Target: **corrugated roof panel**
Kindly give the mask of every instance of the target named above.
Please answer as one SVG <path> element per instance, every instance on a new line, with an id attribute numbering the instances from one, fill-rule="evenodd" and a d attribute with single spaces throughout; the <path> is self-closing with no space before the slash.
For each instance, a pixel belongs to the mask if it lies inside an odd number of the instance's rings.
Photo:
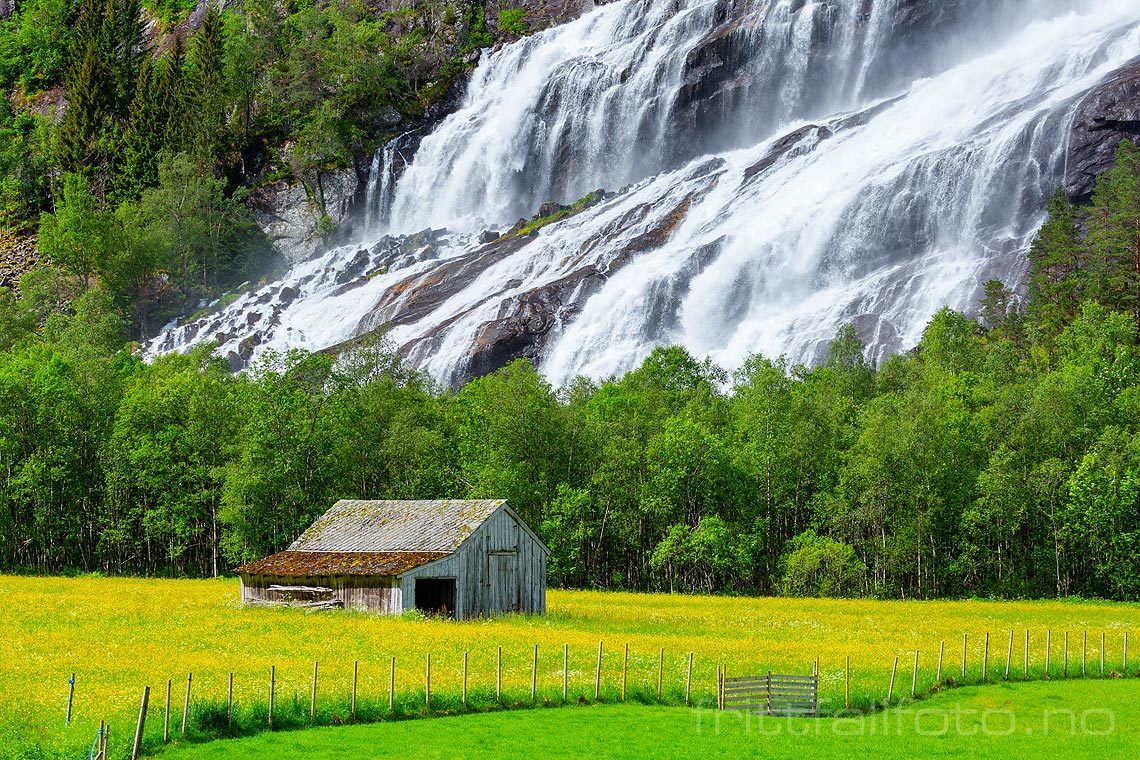
<path id="1" fill-rule="evenodd" d="M 333 552 L 452 552 L 503 504 L 505 500 L 433 500 L 429 501 L 399 500 L 376 501 L 368 500 L 341 500 L 322 516 L 289 547 L 290 551 Z"/>

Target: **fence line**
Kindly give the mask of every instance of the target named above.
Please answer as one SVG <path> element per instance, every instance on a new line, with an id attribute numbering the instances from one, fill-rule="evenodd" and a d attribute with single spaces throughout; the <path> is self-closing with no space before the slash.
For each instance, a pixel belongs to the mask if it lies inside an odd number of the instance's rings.
<path id="1" fill-rule="evenodd" d="M 666 660 L 664 648 L 658 647 L 655 670 L 651 664 L 651 654 L 645 651 L 637 662 L 639 672 L 644 673 L 634 694 L 636 699 L 661 703 L 708 705 L 709 691 L 693 693 L 694 668 L 698 671 L 698 684 L 702 667 L 715 668 L 716 678 L 713 696 L 718 707 L 724 707 L 724 687 L 728 680 L 728 664 L 709 658 L 698 658 L 695 652 L 679 653 Z M 1010 629 L 1004 669 L 995 668 L 994 679 L 989 676 L 989 632 L 980 634 L 983 638 L 980 662 L 975 658 L 971 678 L 969 632 L 963 632 L 962 679 L 958 681 L 944 674 L 945 639 L 939 642 L 937 665 L 933 681 L 924 681 L 920 648 L 912 649 L 912 665 L 910 698 L 918 698 L 935 686 L 1012 680 L 1012 662 L 1015 631 Z M 469 652 L 463 650 L 459 684 L 446 678 L 452 685 L 444 690 L 440 704 L 432 704 L 432 652 L 425 652 L 422 714 L 455 710 L 455 692 L 449 690 L 458 687 L 460 697 L 458 701 L 464 711 L 481 708 L 478 673 L 473 694 L 470 687 Z M 825 716 L 838 709 L 850 710 L 852 706 L 852 682 L 851 659 L 848 654 L 838 663 L 841 673 L 829 668 L 828 673 L 837 675 L 824 676 L 819 658 L 811 663 L 812 675 L 819 679 L 818 692 L 824 692 L 829 685 L 833 693 L 820 695 Z M 529 694 L 531 704 L 551 702 L 551 671 L 561 676 L 561 703 L 568 703 L 575 679 L 571 678 L 569 643 L 563 645 L 561 674 L 551 666 L 540 679 L 539 645 L 535 644 L 531 650 Z M 593 676 L 594 702 L 605 701 L 605 694 L 620 691 L 622 701 L 628 699 L 628 681 L 630 665 L 630 648 L 627 642 L 620 651 L 622 666 L 619 682 L 616 672 L 610 676 L 608 686 L 604 677 L 605 640 L 599 641 Z M 866 688 L 866 668 L 855 679 L 858 686 L 863 682 L 855 708 L 863 711 L 893 704 L 899 657 L 895 655 L 891 661 L 885 693 Z M 1024 635 L 1023 672 L 1017 680 L 1052 679 L 1052 628 L 1045 631 L 1043 660 L 1034 668 L 1030 657 L 1031 629 L 1026 629 Z M 193 672 L 187 674 L 180 730 L 182 738 L 192 734 L 192 723 L 197 723 L 198 704 L 203 698 L 200 684 L 197 697 L 193 690 Z M 225 682 L 226 727 L 233 730 L 236 713 L 255 705 L 256 701 L 244 704 L 239 700 L 235 702 L 234 674 L 231 670 Z M 393 714 L 414 703 L 407 691 L 398 701 L 396 693 L 396 659 L 393 655 L 389 660 L 388 695 L 388 713 Z M 309 724 L 342 721 L 334 715 L 318 720 L 319 662 L 314 660 L 310 687 Z M 357 721 L 360 702 L 359 660 L 353 660 L 347 702 L 351 718 Z M 268 689 L 268 707 L 265 724 L 272 730 L 278 727 L 280 716 L 275 716 L 277 683 L 276 665 L 271 665 Z M 146 718 L 149 710 L 149 686 L 144 689 L 134 744 L 129 746 L 135 757 L 142 750 Z M 162 706 L 162 743 L 170 742 L 170 719 L 173 706 L 171 697 L 172 679 L 167 679 L 165 697 Z M 496 648 L 495 669 L 495 702 L 519 706 L 519 702 L 504 702 L 502 646 Z M 1064 628 L 1061 632 L 1063 652 L 1062 677 L 1076 676 L 1076 670 L 1070 675 L 1070 630 Z M 1088 658 L 1088 629 L 1081 630 L 1080 677 L 1089 677 Z M 1107 663 L 1108 637 L 1103 630 L 1100 637 L 1100 676 L 1108 675 Z M 1119 641 L 1122 672 L 1128 673 L 1128 632 L 1124 631 Z M 68 681 L 68 711 L 64 719 L 70 722 L 76 682 L 74 674 Z M 366 709 L 364 719 L 376 719 L 382 716 L 365 696 Z M 298 718 L 295 697 L 292 710 L 285 719 L 286 725 L 295 725 Z M 326 673 L 324 694 L 339 691 L 336 677 L 330 687 Z M 109 729 L 105 724 L 100 735 L 100 745 L 104 747 Z M 843 696 L 840 704 L 838 693 L 838 677 L 843 679 Z M 928 658 L 925 673 L 930 678 L 933 663 Z M 215 701 L 217 712 L 210 712 L 220 718 L 221 706 Z M 490 692 L 488 683 L 482 694 Z M 124 743 L 131 737 L 123 733 Z M 734 676 L 735 681 L 749 676 Z M 979 654 L 975 645 L 974 658 Z"/>

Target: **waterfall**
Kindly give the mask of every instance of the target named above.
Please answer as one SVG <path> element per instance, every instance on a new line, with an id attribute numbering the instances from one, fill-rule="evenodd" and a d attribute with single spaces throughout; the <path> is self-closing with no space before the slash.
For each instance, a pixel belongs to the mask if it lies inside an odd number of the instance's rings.
<path id="1" fill-rule="evenodd" d="M 914 345 L 932 314 L 943 305 L 972 310 L 988 277 L 1014 284 L 1023 276 L 1024 255 L 1064 170 L 1066 135 L 1083 94 L 1140 53 L 1140 7 L 1130 0 L 968 0 L 951 4 L 916 0 L 618 0 L 577 20 L 483 54 L 461 107 L 435 127 L 395 179 L 396 154 L 376 153 L 368 190 L 370 239 L 298 266 L 282 281 L 243 296 L 216 315 L 166 331 L 145 347 L 148 356 L 214 339 L 237 366 L 267 347 L 327 347 L 381 327 L 413 362 L 447 384 L 491 366 L 523 344 L 550 380 L 562 384 L 579 373 L 602 378 L 634 367 L 654 346 L 675 342 L 733 369 L 755 352 L 816 361 L 839 325 L 854 322 L 874 360 Z M 500 230 L 551 200 L 568 203 L 599 187 L 619 192 L 524 239 L 481 245 L 477 235 L 488 225 Z"/>
<path id="2" fill-rule="evenodd" d="M 387 225 L 391 211 L 394 185 L 399 169 L 396 163 L 398 158 L 404 168 L 408 163 L 403 154 L 401 144 L 412 133 L 408 132 L 388 141 L 374 152 L 371 164 L 365 197 L 365 213 L 364 228 L 368 234 Z"/>

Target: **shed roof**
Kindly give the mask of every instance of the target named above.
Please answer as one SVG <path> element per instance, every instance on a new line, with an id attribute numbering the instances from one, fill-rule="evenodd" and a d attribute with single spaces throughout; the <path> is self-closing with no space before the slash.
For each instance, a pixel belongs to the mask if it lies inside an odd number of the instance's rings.
<path id="1" fill-rule="evenodd" d="M 384 501 L 340 500 L 288 547 L 293 552 L 436 552 L 451 553 L 502 505 L 505 500 L 396 500 Z"/>
<path id="2" fill-rule="evenodd" d="M 447 556 L 449 552 L 338 552 L 285 550 L 237 568 L 238 572 L 254 575 L 268 575 L 292 577 L 312 577 L 342 575 L 353 576 L 396 575 Z"/>

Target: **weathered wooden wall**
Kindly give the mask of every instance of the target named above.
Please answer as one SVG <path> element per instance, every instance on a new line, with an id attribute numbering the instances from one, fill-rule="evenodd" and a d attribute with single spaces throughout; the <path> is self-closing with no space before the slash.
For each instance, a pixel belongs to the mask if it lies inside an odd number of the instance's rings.
<path id="1" fill-rule="evenodd" d="M 315 586 L 333 589 L 333 597 L 342 602 L 345 608 L 383 613 L 397 614 L 402 611 L 401 590 L 396 578 L 381 576 L 354 576 L 298 577 L 251 575 L 242 574 L 242 603 L 272 603 L 285 601 L 279 593 L 270 590 L 269 586 Z"/>
<path id="2" fill-rule="evenodd" d="M 270 586 L 318 586 L 333 589 L 333 597 L 342 602 L 345 608 L 393 614 L 416 608 L 415 584 L 416 578 L 454 578 L 456 582 L 456 617 L 461 619 L 513 612 L 541 614 L 546 612 L 547 552 L 540 542 L 504 504 L 463 542 L 453 555 L 426 564 L 395 577 L 373 576 L 294 577 L 241 574 L 243 603 L 285 602 L 280 594 L 270 590 Z"/>
<path id="3" fill-rule="evenodd" d="M 502 507 L 467 539 L 453 555 L 407 572 L 399 577 L 404 609 L 415 609 L 415 578 L 456 578 L 456 618 L 466 618 L 513 612 L 543 614 L 546 608 L 546 551 L 527 529 L 519 524 L 512 512 Z"/>

